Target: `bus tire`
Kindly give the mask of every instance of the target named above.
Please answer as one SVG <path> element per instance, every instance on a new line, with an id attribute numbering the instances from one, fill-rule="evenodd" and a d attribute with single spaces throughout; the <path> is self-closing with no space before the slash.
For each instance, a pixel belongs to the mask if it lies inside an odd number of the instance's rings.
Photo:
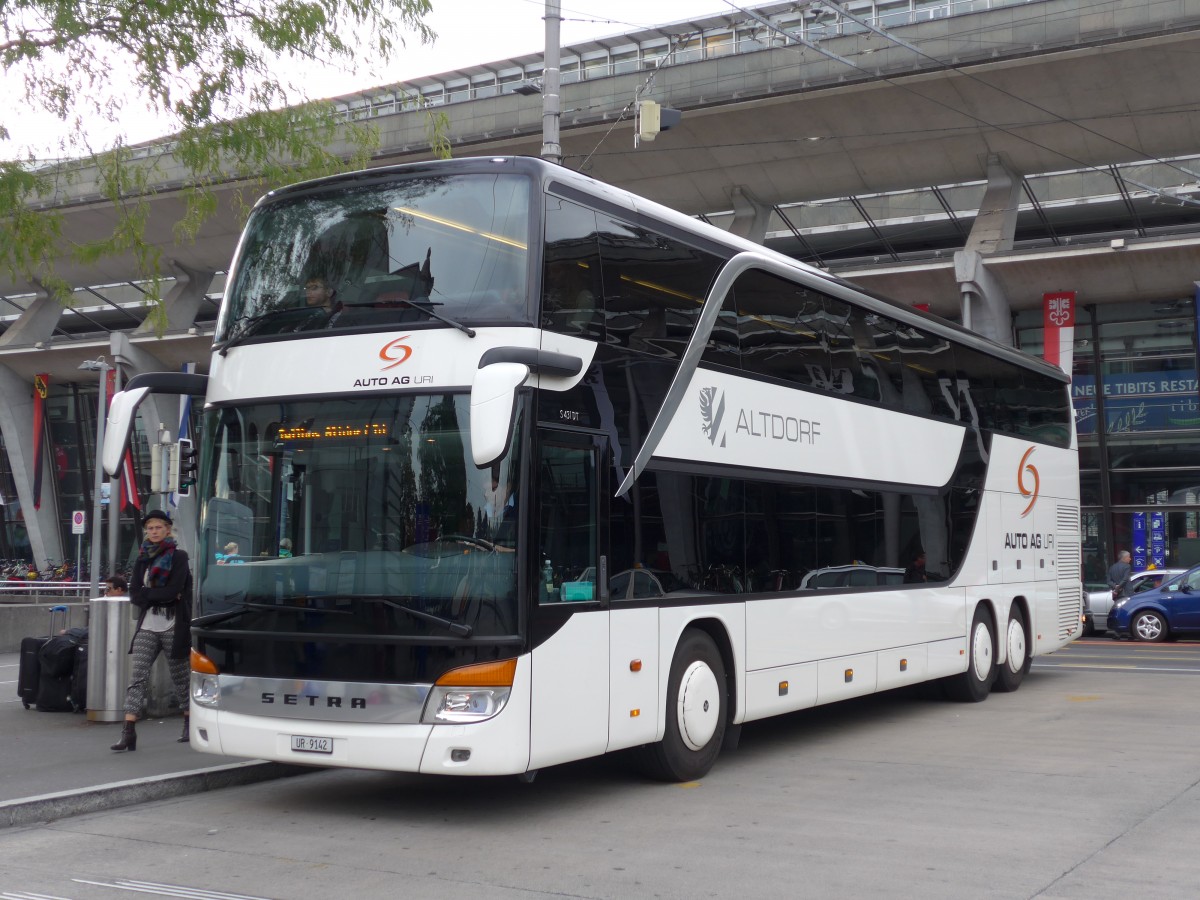
<path id="1" fill-rule="evenodd" d="M 1029 646 L 1024 613 L 1018 605 L 1014 604 L 1011 608 L 1008 622 L 1006 638 L 1006 660 L 1004 664 L 997 667 L 996 679 L 992 689 L 998 692 L 1012 692 L 1017 690 L 1031 667 L 1032 657 Z"/>
<path id="2" fill-rule="evenodd" d="M 661 741 L 635 748 L 634 762 L 643 773 L 658 780 L 679 782 L 698 779 L 710 771 L 720 753 L 726 728 L 728 692 L 724 663 L 715 642 L 708 634 L 698 629 L 688 629 L 683 634 L 674 654 L 669 677 L 664 737 Z"/>
<path id="3" fill-rule="evenodd" d="M 979 702 L 987 698 L 996 677 L 995 654 L 995 637 L 991 618 L 985 606 L 980 604 L 976 609 L 968 636 L 968 663 L 966 672 L 948 678 L 943 682 L 946 694 L 950 699 L 961 702 Z"/>

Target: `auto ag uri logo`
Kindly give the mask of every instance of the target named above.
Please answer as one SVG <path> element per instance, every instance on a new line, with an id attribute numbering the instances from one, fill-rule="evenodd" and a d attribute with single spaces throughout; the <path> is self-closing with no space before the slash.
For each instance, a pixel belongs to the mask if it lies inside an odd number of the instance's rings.
<path id="1" fill-rule="evenodd" d="M 1040 487 L 1040 478 L 1037 468 L 1028 462 L 1029 458 L 1036 448 L 1030 447 L 1023 456 L 1018 466 L 1017 485 L 1022 496 L 1029 499 L 1028 505 L 1020 515 L 1024 517 L 1031 511 L 1038 498 Z M 1027 474 L 1031 480 L 1031 485 L 1026 478 Z"/>
<path id="2" fill-rule="evenodd" d="M 404 343 L 410 336 L 406 335 L 388 342 L 379 351 L 378 355 L 381 360 L 388 364 L 382 367 L 381 371 L 386 371 L 400 365 L 409 359 L 413 352 L 411 347 Z"/>
<path id="3" fill-rule="evenodd" d="M 725 410 L 725 396 L 723 391 L 719 393 L 716 387 L 705 387 L 700 389 L 699 396 L 699 405 L 702 421 L 701 430 L 715 447 L 719 438 L 721 447 L 726 446 L 725 435 L 721 425 Z"/>

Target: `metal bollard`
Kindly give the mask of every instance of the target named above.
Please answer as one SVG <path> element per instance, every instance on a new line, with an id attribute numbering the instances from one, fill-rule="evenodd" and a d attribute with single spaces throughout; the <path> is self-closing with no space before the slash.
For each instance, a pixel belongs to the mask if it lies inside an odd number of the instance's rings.
<path id="1" fill-rule="evenodd" d="M 134 628 L 133 610 L 128 597 L 102 597 L 93 599 L 89 603 L 90 610 L 87 703 L 87 716 L 89 722 L 118 722 L 124 719 L 125 696 L 130 679 L 131 657 L 128 652 Z"/>

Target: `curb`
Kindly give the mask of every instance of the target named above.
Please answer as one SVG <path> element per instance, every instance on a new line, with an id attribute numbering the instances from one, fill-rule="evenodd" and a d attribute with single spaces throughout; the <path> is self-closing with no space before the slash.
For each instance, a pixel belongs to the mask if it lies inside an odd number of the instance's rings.
<path id="1" fill-rule="evenodd" d="M 42 795 L 23 799 L 0 802 L 0 828 L 42 823 L 71 816 L 116 809 L 156 800 L 176 798 L 223 788 L 294 776 L 320 770 L 315 768 L 263 761 L 247 761 L 181 773 L 162 775 Z"/>

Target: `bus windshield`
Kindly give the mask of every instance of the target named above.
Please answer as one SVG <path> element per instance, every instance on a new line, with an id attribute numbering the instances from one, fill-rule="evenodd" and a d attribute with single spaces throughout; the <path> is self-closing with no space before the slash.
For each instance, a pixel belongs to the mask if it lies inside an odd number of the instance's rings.
<path id="1" fill-rule="evenodd" d="M 343 184 L 326 192 L 315 190 L 264 205 L 251 216 L 216 335 L 217 342 L 318 331 L 386 329 L 436 321 L 435 316 L 477 324 L 507 324 L 530 321 L 526 285 L 530 183 L 526 177 L 507 173 L 415 177 L 348 188 Z"/>
<path id="2" fill-rule="evenodd" d="M 206 432 L 211 443 L 201 484 L 196 626 L 236 630 L 446 638 L 516 634 L 516 506 L 518 469 L 515 449 L 493 466 L 480 470 L 471 462 L 468 394 L 410 395 L 313 400 L 220 408 L 207 412 Z"/>

